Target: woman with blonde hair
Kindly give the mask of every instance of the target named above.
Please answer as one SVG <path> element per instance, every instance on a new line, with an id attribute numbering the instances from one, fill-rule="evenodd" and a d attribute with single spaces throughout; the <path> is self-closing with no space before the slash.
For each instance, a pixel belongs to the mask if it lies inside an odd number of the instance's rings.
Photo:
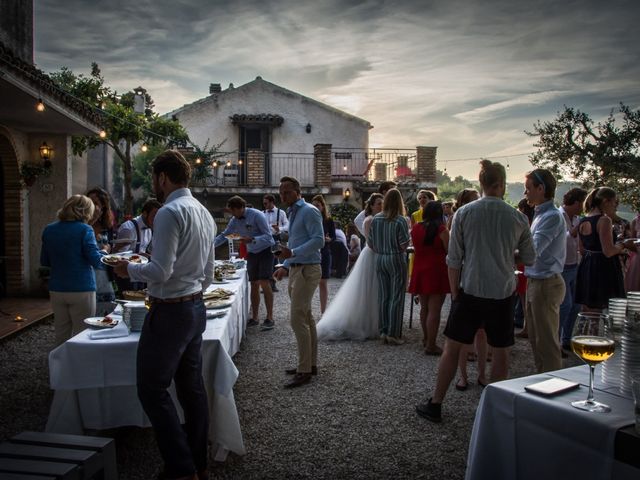
<path id="1" fill-rule="evenodd" d="M 55 340 L 57 346 L 85 328 L 84 319 L 95 315 L 96 303 L 96 283 L 93 269 L 104 269 L 100 259 L 105 251 L 101 252 L 98 247 L 93 230 L 87 223 L 93 218 L 95 209 L 92 200 L 83 195 L 74 195 L 67 199 L 58 213 L 58 221 L 48 225 L 44 230 L 42 236 L 42 246 L 40 262 L 42 266 L 50 267 L 51 271 L 49 283 L 51 304 L 54 314 Z"/>
<path id="2" fill-rule="evenodd" d="M 616 236 L 613 229 L 613 222 L 618 204 L 618 199 L 615 191 L 608 187 L 600 187 L 592 190 L 587 197 L 584 204 L 585 217 L 580 221 L 578 229 L 580 250 L 583 256 L 578 268 L 576 284 L 575 303 L 583 305 L 583 310 L 592 311 L 599 311 L 607 307 L 610 298 L 625 297 L 625 292 L 622 269 L 619 256 L 628 253 L 628 249 L 636 249 L 632 240 L 616 243 Z"/>
<path id="3" fill-rule="evenodd" d="M 385 194 L 382 211 L 373 218 L 367 240 L 368 244 L 376 254 L 376 269 L 379 293 L 378 298 L 378 308 L 380 319 L 380 337 L 382 342 L 397 345 L 404 343 L 401 338 L 401 334 L 407 277 L 407 263 L 405 257 L 405 252 L 410 242 L 409 227 L 405 214 L 405 206 L 399 190 L 392 188 Z"/>
<path id="4" fill-rule="evenodd" d="M 321 264 L 322 274 L 319 286 L 319 290 L 321 314 L 323 314 L 326 309 L 328 298 L 328 288 L 327 281 L 330 277 L 331 268 L 332 264 L 331 245 L 336 239 L 336 228 L 333 219 L 329 216 L 325 200 L 322 195 L 317 195 L 312 198 L 312 203 L 321 213 L 323 220 L 323 228 L 325 240 L 324 246 L 321 250 Z"/>

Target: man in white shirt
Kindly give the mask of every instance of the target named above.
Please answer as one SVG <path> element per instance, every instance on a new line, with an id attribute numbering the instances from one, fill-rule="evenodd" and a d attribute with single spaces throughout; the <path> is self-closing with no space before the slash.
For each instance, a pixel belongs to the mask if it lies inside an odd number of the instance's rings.
<path id="1" fill-rule="evenodd" d="M 268 223 L 271 229 L 272 234 L 275 241 L 278 242 L 282 239 L 282 233 L 288 234 L 289 222 L 285 211 L 275 206 L 275 197 L 269 193 L 263 196 L 263 212 Z M 277 292 L 279 291 L 274 280 L 270 279 L 272 292 Z M 274 258 L 274 265 L 279 261 Z"/>
<path id="2" fill-rule="evenodd" d="M 206 310 L 201 293 L 214 281 L 214 242 L 216 226 L 210 213 L 191 193 L 188 187 L 191 171 L 189 164 L 179 152 L 168 150 L 157 156 L 152 165 L 153 184 L 157 199 L 166 202 L 156 215 L 154 223 L 155 238 L 153 255 L 147 264 L 120 262 L 113 268 L 117 275 L 148 284 L 150 306 L 140 336 L 137 353 L 137 383 L 138 397 L 155 431 L 157 443 L 165 464 L 164 478 L 195 480 L 209 478 L 207 470 L 209 417 L 208 400 L 202 376 L 202 334 L 206 327 Z M 178 400 L 184 412 L 185 423 L 183 428 L 168 390 L 173 380 Z"/>
<path id="3" fill-rule="evenodd" d="M 123 223 L 118 230 L 117 235 L 117 242 L 114 247 L 114 252 L 131 251 L 137 254 L 147 254 L 147 249 L 151 242 L 153 223 L 158 210 L 162 207 L 161 203 L 154 199 L 150 199 L 143 205 L 141 214 L 134 218 Z M 121 297 L 123 292 L 130 290 L 141 290 L 146 288 L 146 284 L 139 282 L 132 282 L 127 278 L 121 278 L 116 276 L 116 283 L 118 287 L 118 292 Z M 128 243 L 120 243 L 127 240 L 131 241 Z"/>
<path id="4" fill-rule="evenodd" d="M 364 222 L 366 215 L 364 209 L 354 218 L 353 222 L 356 227 L 360 233 L 360 234 L 364 236 Z M 385 181 L 380 184 L 378 192 L 384 196 L 389 189 L 395 188 L 397 184 L 392 181 Z"/>
<path id="5" fill-rule="evenodd" d="M 122 251 L 131 251 L 135 253 L 146 253 L 148 245 L 151 241 L 152 237 L 153 222 L 157 212 L 163 204 L 154 199 L 150 199 L 143 205 L 141 214 L 133 219 L 124 222 L 117 231 L 117 243 L 114 249 L 114 253 Z M 130 240 L 130 243 L 124 243 L 124 240 Z"/>
<path id="6" fill-rule="evenodd" d="M 572 188 L 563 196 L 563 204 L 559 209 L 565 219 L 566 233 L 566 257 L 562 275 L 566 288 L 565 296 L 560 306 L 560 331 L 559 331 L 561 346 L 563 350 L 571 351 L 571 345 L 570 341 L 574 323 L 581 306 L 574 303 L 579 257 L 578 247 L 579 241 L 578 236 L 579 216 L 583 210 L 583 204 L 588 192 L 581 188 Z"/>

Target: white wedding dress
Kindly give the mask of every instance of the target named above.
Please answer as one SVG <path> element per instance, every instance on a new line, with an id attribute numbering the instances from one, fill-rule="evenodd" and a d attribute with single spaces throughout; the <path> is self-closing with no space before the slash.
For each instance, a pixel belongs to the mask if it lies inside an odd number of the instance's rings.
<path id="1" fill-rule="evenodd" d="M 317 325 L 318 340 L 365 340 L 371 338 L 378 338 L 379 332 L 377 292 L 378 292 L 378 283 L 375 268 L 375 254 L 367 245 L 361 252 L 353 268 L 335 296 L 331 301 Z"/>

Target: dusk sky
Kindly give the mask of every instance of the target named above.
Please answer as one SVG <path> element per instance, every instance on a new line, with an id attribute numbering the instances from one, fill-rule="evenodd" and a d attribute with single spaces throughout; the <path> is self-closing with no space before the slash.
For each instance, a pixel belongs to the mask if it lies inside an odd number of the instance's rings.
<path id="1" fill-rule="evenodd" d="M 253 0 L 238 2 L 187 0 L 179 2 L 141 0 L 135 1 L 35 0 L 35 63 L 47 73 L 66 65 L 77 73 L 88 73 L 92 61 L 99 63 L 108 85 L 122 93 L 142 84 L 154 98 L 158 112 L 164 113 L 208 95 L 209 83 L 240 86 L 260 75 L 268 81 L 349 112 L 374 124 L 369 140 L 372 147 L 411 148 L 421 144 L 438 146 L 438 169 L 446 167 L 449 174 L 476 178 L 479 158 L 532 153 L 534 140 L 524 134 L 538 120 L 552 120 L 564 105 L 577 107 L 601 121 L 620 101 L 635 109 L 640 108 L 640 4 L 637 0 L 581 1 L 459 0 L 409 1 L 372 1 L 318 0 L 313 2 Z M 509 181 L 520 181 L 530 165 L 525 154 L 497 160 L 510 164 Z"/>

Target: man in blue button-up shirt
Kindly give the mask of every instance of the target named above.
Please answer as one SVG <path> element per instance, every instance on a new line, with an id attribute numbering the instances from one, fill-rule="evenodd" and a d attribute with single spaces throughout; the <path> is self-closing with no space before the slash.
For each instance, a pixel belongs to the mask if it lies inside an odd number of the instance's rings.
<path id="1" fill-rule="evenodd" d="M 270 228 L 263 213 L 256 209 L 247 207 L 244 199 L 238 196 L 233 196 L 227 202 L 227 210 L 233 215 L 227 227 L 215 240 L 215 246 L 217 247 L 227 242 L 227 235 L 239 235 L 240 241 L 246 245 L 248 253 L 247 264 L 247 272 L 251 287 L 251 305 L 252 317 L 247 326 L 257 326 L 260 300 L 260 287 L 263 291 L 267 313 L 267 317 L 262 326 L 262 330 L 269 330 L 274 327 L 273 316 L 273 295 L 270 283 L 273 271 L 273 255 L 270 247 L 275 244 Z"/>
<path id="2" fill-rule="evenodd" d="M 290 206 L 289 217 L 289 238 L 287 247 L 282 247 L 279 258 L 284 259 L 284 266 L 276 270 L 273 278 L 279 280 L 289 273 L 289 294 L 291 301 L 291 324 L 298 346 L 298 366 L 285 371 L 294 376 L 292 380 L 285 384 L 285 388 L 297 387 L 310 381 L 312 375 L 317 373 L 317 340 L 316 327 L 311 310 L 311 301 L 321 278 L 321 257 L 320 250 L 324 245 L 324 235 L 321 215 L 318 209 L 307 203 L 301 196 L 300 184 L 294 177 L 283 177 L 280 182 L 280 196 L 283 203 Z"/>
<path id="3" fill-rule="evenodd" d="M 565 222 L 562 215 L 553 204 L 556 187 L 556 180 L 549 170 L 537 169 L 526 175 L 525 195 L 529 204 L 535 207 L 535 214 L 531 229 L 536 256 L 535 264 L 525 268 L 525 274 L 528 279 L 526 299 L 526 314 L 529 336 L 538 373 L 562 369 L 561 351 L 558 339 L 559 321 L 559 309 L 565 294 L 565 285 L 562 275 L 566 254 L 566 243 Z"/>

